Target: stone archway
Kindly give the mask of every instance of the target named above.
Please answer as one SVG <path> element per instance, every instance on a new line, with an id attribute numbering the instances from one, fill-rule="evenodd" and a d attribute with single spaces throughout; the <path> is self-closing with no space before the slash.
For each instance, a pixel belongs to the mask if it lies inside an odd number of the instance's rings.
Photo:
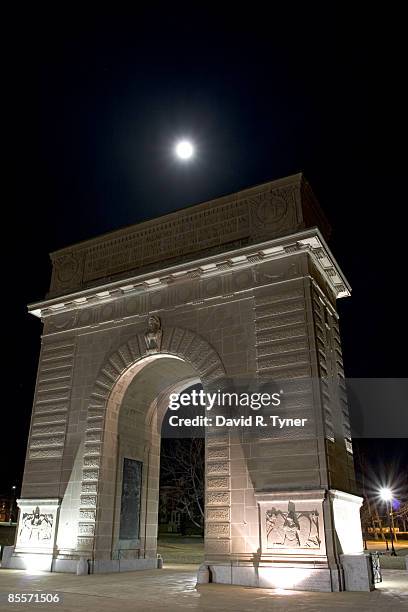
<path id="1" fill-rule="evenodd" d="M 252 440 L 244 439 L 242 431 L 215 431 L 206 439 L 206 563 L 211 566 L 213 582 L 258 586 L 288 586 L 316 590 L 344 590 L 344 575 L 358 572 L 365 589 L 370 587 L 362 543 L 359 515 L 360 498 L 355 496 L 355 480 L 336 300 L 350 294 L 350 288 L 325 241 L 330 229 L 307 181 L 299 174 L 263 184 L 74 245 L 52 254 L 53 270 L 49 295 L 29 309 L 45 323 L 21 497 L 18 536 L 10 567 L 26 568 L 28 561 L 52 571 L 75 571 L 79 556 L 96 559 L 110 571 L 115 547 L 115 492 L 104 485 L 113 483 L 113 454 L 120 426 L 113 402 L 124 398 L 132 380 L 149 370 L 135 371 L 151 357 L 152 346 L 146 344 L 147 320 L 160 318 L 163 323 L 160 351 L 161 359 L 178 358 L 191 369 L 174 373 L 169 386 L 197 376 L 205 386 L 221 387 L 224 376 L 230 380 L 293 381 L 295 392 L 287 395 L 283 415 L 309 418 L 310 431 L 300 439 L 288 432 L 268 431 Z M 269 529 L 277 516 L 296 531 L 303 520 L 302 537 L 284 540 Z M 149 397 L 152 416 L 157 408 L 157 398 Z"/>
<path id="2" fill-rule="evenodd" d="M 157 478 L 160 437 L 157 427 L 168 405 L 168 394 L 186 387 L 199 380 L 205 389 L 211 384 L 220 384 L 226 373 L 220 358 L 214 348 L 202 337 L 188 329 L 163 327 L 161 350 L 153 355 L 148 353 L 144 335 L 136 335 L 111 354 L 99 372 L 89 401 L 84 447 L 78 529 L 78 551 L 94 560 L 94 569 L 102 568 L 106 571 L 111 565 L 114 570 L 118 564 L 118 559 L 111 559 L 117 549 L 117 534 L 118 498 L 118 491 L 111 492 L 120 475 L 111 467 L 123 459 L 118 452 L 121 411 L 131 388 L 146 371 L 156 370 L 150 377 L 150 383 L 153 379 L 161 381 L 155 388 L 146 390 L 147 380 L 139 381 L 139 390 L 142 385 L 146 410 L 144 415 L 139 414 L 139 429 L 146 428 L 139 442 L 140 447 L 139 462 L 148 465 L 142 492 L 141 511 L 142 528 L 148 533 L 151 541 L 149 548 L 145 540 L 136 557 L 155 559 L 156 555 L 154 543 L 157 519 L 149 519 L 144 509 L 150 494 L 150 505 L 157 501 L 158 487 L 153 492 L 148 480 Z M 128 553 L 126 560 L 128 567 L 133 563 L 139 567 L 149 565 L 145 562 L 136 562 Z M 107 520 L 108 509 L 112 512 Z M 112 495 L 116 498 L 109 502 Z M 165 365 L 169 371 L 164 372 Z"/>

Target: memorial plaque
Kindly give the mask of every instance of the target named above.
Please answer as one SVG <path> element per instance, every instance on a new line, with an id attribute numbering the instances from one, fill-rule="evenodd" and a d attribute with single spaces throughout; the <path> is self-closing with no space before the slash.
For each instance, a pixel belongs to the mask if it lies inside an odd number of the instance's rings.
<path id="1" fill-rule="evenodd" d="M 142 485 L 142 462 L 124 457 L 121 501 L 120 530 L 120 540 L 133 540 L 139 538 L 140 524 L 141 489 Z"/>

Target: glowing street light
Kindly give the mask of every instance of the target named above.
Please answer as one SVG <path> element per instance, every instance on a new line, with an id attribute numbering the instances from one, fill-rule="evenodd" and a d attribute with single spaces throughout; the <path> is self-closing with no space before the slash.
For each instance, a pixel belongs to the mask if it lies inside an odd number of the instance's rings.
<path id="1" fill-rule="evenodd" d="M 387 488 L 381 488 L 379 492 L 382 500 L 386 502 L 389 516 L 388 520 L 390 529 L 391 547 L 392 550 L 391 555 L 396 556 L 394 545 L 394 522 L 393 518 L 392 505 L 393 493 L 391 489 Z M 387 549 L 388 551 L 388 543 L 386 539 Z"/>
<path id="2" fill-rule="evenodd" d="M 178 158 L 183 160 L 187 160 L 193 157 L 194 153 L 194 148 L 191 142 L 187 140 L 181 140 L 176 144 L 175 149 L 175 153 Z"/>
<path id="3" fill-rule="evenodd" d="M 392 493 L 391 489 L 387 488 L 381 488 L 380 491 L 380 495 L 383 500 L 387 502 L 392 501 L 393 496 Z"/>

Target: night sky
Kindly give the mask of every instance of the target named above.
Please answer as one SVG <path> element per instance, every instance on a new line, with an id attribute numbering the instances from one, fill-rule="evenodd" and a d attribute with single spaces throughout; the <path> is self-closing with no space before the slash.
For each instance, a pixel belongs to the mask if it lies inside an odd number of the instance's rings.
<path id="1" fill-rule="evenodd" d="M 403 82 L 397 26 L 402 16 L 350 3 L 284 3 L 264 12 L 254 5 L 243 11 L 232 5 L 227 9 L 176 9 L 172 4 L 127 12 L 89 13 L 61 5 L 58 13 L 46 11 L 37 3 L 34 10 L 20 7 L 3 18 L 3 103 L 3 162 L 5 193 L 3 201 L 3 390 L 0 450 L 0 493 L 21 480 L 41 334 L 41 323 L 26 313 L 26 304 L 44 297 L 50 277 L 49 252 L 83 239 L 268 180 L 304 171 L 334 229 L 330 246 L 353 289 L 352 298 L 339 302 L 346 374 L 351 377 L 401 377 L 406 375 L 406 359 L 397 309 L 403 284 L 403 248 L 401 215 L 406 205 L 406 188 L 398 146 L 404 112 L 400 99 Z M 199 148 L 192 164 L 176 164 L 171 150 L 176 138 L 189 135 Z M 381 442 L 381 461 L 403 463 L 402 442 Z M 375 456 L 376 441 L 367 450 Z"/>

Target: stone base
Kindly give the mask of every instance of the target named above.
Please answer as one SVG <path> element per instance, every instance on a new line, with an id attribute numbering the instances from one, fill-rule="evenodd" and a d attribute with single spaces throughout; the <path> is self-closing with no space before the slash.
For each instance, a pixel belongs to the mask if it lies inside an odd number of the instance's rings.
<path id="1" fill-rule="evenodd" d="M 327 568 L 315 569 L 317 568 L 270 566 L 261 566 L 257 567 L 251 566 L 227 565 L 210 565 L 211 581 L 215 583 L 238 585 L 263 588 L 277 588 L 291 590 L 295 590 L 329 592 L 341 590 L 341 580 L 340 571 Z"/>
<path id="2" fill-rule="evenodd" d="M 2 550 L 1 565 L 2 568 L 7 568 L 9 567 L 9 563 L 12 556 L 14 553 L 15 547 L 14 545 L 12 546 L 4 546 Z"/>
<path id="3" fill-rule="evenodd" d="M 93 566 L 91 564 L 91 573 L 104 573 L 123 572 L 150 569 L 157 569 L 158 566 L 157 559 L 152 558 L 150 559 L 131 559 L 109 560 L 100 560 L 94 561 Z"/>
<path id="4" fill-rule="evenodd" d="M 31 571 L 46 571 L 51 572 L 53 563 L 53 554 L 37 553 L 30 554 L 26 553 L 14 553 L 8 561 L 7 568 L 12 569 L 21 569 Z"/>
<path id="5" fill-rule="evenodd" d="M 6 564 L 2 564 L 2 568 L 46 571 L 60 573 L 72 573 L 76 574 L 78 565 L 79 558 L 66 559 L 56 558 L 49 554 L 28 554 L 20 553 L 14 555 L 9 558 Z M 98 560 L 90 564 L 90 573 L 111 573 L 133 571 L 148 569 L 157 569 L 158 566 L 157 559 L 132 559 L 110 560 Z"/>
<path id="6" fill-rule="evenodd" d="M 59 573 L 77 573 L 77 568 L 79 559 L 59 559 L 57 558 L 53 560 L 53 564 L 52 571 Z"/>
<path id="7" fill-rule="evenodd" d="M 311 566 L 307 567 L 299 565 L 285 566 L 281 564 L 261 564 L 257 566 L 236 563 L 232 564 L 224 563 L 209 565 L 211 582 L 216 583 L 238 585 L 263 588 L 326 592 L 351 591 L 370 591 L 375 589 L 371 569 L 369 556 L 364 554 L 357 554 L 353 555 L 341 555 L 342 569 L 331 569 L 327 567 L 318 568 Z"/>
<path id="8" fill-rule="evenodd" d="M 345 591 L 370 591 L 376 589 L 373 581 L 372 570 L 370 566 L 371 561 L 369 555 L 362 553 L 361 554 L 347 555 L 340 555 L 340 557 L 344 573 Z"/>

